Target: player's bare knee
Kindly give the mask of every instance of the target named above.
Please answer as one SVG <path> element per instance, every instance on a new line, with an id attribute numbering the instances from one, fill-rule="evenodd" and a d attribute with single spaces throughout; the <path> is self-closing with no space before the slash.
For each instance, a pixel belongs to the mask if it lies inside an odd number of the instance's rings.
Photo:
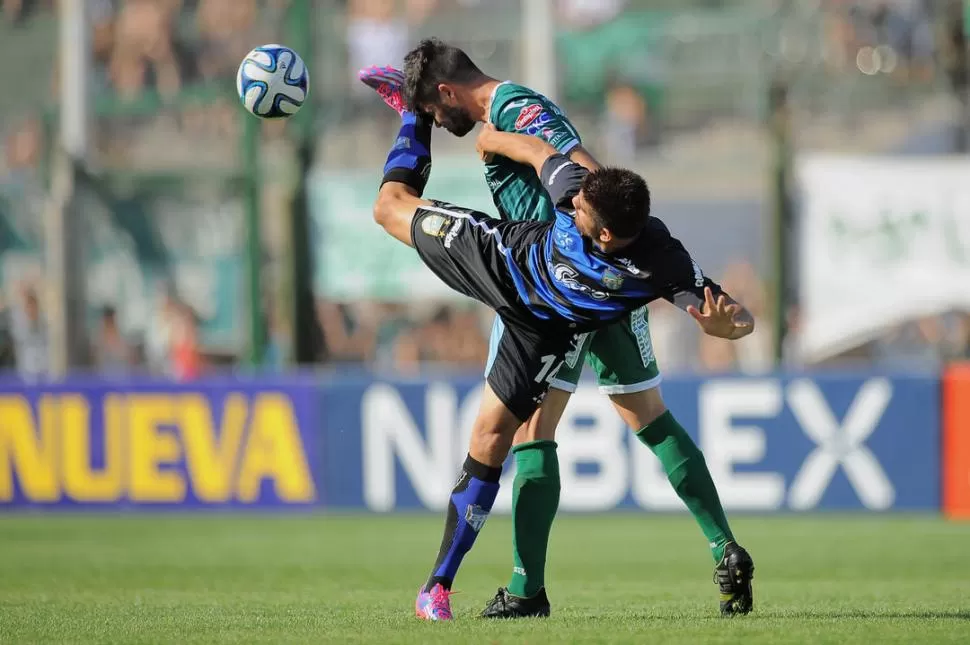
<path id="1" fill-rule="evenodd" d="M 665 413 L 667 409 L 659 388 L 654 387 L 640 392 L 609 395 L 610 398 L 624 422 L 635 431 L 648 425 Z"/>
<path id="2" fill-rule="evenodd" d="M 514 429 L 507 428 L 494 424 L 477 424 L 473 427 L 469 452 L 473 458 L 488 465 L 498 467 L 503 463 L 511 448 Z"/>
<path id="3" fill-rule="evenodd" d="M 552 387 L 544 399 L 540 408 L 533 413 L 532 417 L 517 430 L 513 441 L 513 445 L 542 440 L 549 441 L 555 440 L 556 429 L 572 393 Z"/>

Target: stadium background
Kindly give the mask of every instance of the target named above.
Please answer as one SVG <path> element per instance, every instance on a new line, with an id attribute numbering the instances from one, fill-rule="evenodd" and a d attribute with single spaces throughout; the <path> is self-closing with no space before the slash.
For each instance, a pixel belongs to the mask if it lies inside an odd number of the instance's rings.
<path id="1" fill-rule="evenodd" d="M 492 314 L 452 295 L 370 221 L 370 204 L 394 124 L 391 113 L 354 79 L 360 66 L 398 61 L 418 38 L 434 35 L 464 47 L 488 74 L 533 85 L 561 103 L 597 158 L 638 169 L 650 182 L 657 213 L 758 320 L 758 332 L 737 344 L 701 336 L 685 316 L 663 303 L 651 307 L 651 333 L 665 379 L 664 398 L 703 448 L 729 512 L 916 511 L 921 515 L 838 520 L 859 554 L 882 521 L 918 545 L 921 532 L 958 531 L 937 544 L 935 567 L 961 562 L 966 528 L 944 529 L 939 516 L 970 518 L 970 367 L 970 228 L 969 2 L 901 0 L 728 1 L 712 0 L 265 0 L 3 0 L 0 38 L 0 98 L 0 499 L 11 575 L 30 575 L 18 548 L 33 535 L 95 562 L 81 544 L 119 528 L 117 510 L 135 511 L 130 537 L 106 541 L 130 557 L 155 534 L 180 535 L 188 552 L 216 538 L 194 523 L 154 525 L 150 509 L 386 511 L 443 509 L 474 413 Z M 681 511 L 654 458 L 636 447 L 605 398 L 589 384 L 575 396 L 560 428 L 564 512 Z M 303 54 L 311 73 L 311 103 L 287 123 L 259 123 L 239 107 L 232 84 L 238 62 L 253 45 L 284 42 Z M 471 139 L 437 136 L 431 195 L 490 211 L 490 201 Z M 347 549 L 373 519 L 362 516 L 306 526 L 282 522 L 278 531 L 238 520 L 267 549 L 286 532 L 319 531 Z M 686 516 L 631 518 L 619 512 L 607 521 L 624 540 L 653 527 L 667 542 L 702 541 Z M 53 587 L 5 588 L 0 598 L 9 611 L 19 603 L 19 641 L 60 640 L 34 623 L 45 611 L 20 600 Z M 438 518 L 400 518 L 403 544 L 418 533 L 426 550 L 436 539 Z M 742 524 L 765 542 L 798 534 L 757 515 Z M 557 524 L 569 544 L 596 534 L 579 518 Z M 485 548 L 502 554 L 508 529 L 498 520 Z M 47 525 L 62 510 L 112 511 Z M 965 583 L 953 582 L 935 597 L 968 597 Z M 876 587 L 881 579 L 875 560 L 857 576 Z M 57 588 L 57 570 L 84 580 L 87 568 L 44 569 Z M 806 514 L 806 536 L 828 533 Z M 828 309 L 813 296 L 839 290 Z M 254 567 L 251 555 L 225 563 Z M 504 576 L 504 554 L 489 573 Z M 55 550 L 26 551 L 42 561 Z M 497 508 L 508 509 L 508 485 Z"/>

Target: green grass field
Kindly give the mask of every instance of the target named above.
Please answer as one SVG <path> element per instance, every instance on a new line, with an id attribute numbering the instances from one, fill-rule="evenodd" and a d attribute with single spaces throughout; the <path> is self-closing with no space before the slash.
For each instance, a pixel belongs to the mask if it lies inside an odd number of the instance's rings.
<path id="1" fill-rule="evenodd" d="M 452 599 L 458 619 L 450 624 L 424 624 L 413 617 L 413 594 L 430 566 L 440 537 L 440 519 L 432 516 L 328 517 L 209 515 L 56 516 L 0 515 L 0 642 L 5 643 L 554 643 L 918 643 L 970 642 L 970 527 L 921 516 L 737 517 L 735 527 L 757 562 L 756 609 L 751 616 L 726 620 L 718 617 L 706 545 L 689 518 L 627 515 L 560 517 L 553 536 L 548 581 L 554 616 L 545 621 L 485 622 L 476 613 L 506 579 L 510 567 L 508 518 L 491 518 L 455 587 L 462 592 Z"/>

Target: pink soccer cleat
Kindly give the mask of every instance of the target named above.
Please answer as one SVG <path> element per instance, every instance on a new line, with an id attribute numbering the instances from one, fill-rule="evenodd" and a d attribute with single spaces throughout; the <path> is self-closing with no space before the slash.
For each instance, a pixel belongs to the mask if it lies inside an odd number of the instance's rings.
<path id="1" fill-rule="evenodd" d="M 430 591 L 425 591 L 423 586 L 417 595 L 415 606 L 415 612 L 417 617 L 423 620 L 438 621 L 452 620 L 453 616 L 450 606 L 450 596 L 453 592 L 445 588 L 440 584 L 435 584 Z"/>
<path id="2" fill-rule="evenodd" d="M 390 66 L 372 66 L 359 71 L 358 77 L 364 84 L 376 90 L 385 103 L 400 114 L 407 110 L 403 97 L 402 91 L 404 83 L 404 73 Z"/>

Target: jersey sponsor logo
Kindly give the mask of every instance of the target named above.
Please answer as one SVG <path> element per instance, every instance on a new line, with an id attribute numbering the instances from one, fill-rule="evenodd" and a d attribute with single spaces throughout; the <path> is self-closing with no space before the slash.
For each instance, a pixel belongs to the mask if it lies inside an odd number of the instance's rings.
<path id="1" fill-rule="evenodd" d="M 565 250 L 573 249 L 574 243 L 574 239 L 568 232 L 557 231 L 555 239 L 556 239 L 556 245 Z"/>
<path id="2" fill-rule="evenodd" d="M 521 109 L 515 121 L 514 126 L 516 130 L 521 130 L 531 123 L 543 113 L 543 106 L 539 104 L 533 104 L 525 106 Z"/>
<path id="3" fill-rule="evenodd" d="M 559 264 L 554 266 L 552 273 L 555 279 L 569 289 L 583 293 L 595 300 L 605 300 L 609 298 L 609 294 L 591 287 L 578 281 L 578 272 L 570 266 L 563 264 Z"/>
<path id="4" fill-rule="evenodd" d="M 395 150 L 402 149 L 410 149 L 410 139 L 405 136 L 401 136 L 397 138 L 394 148 Z"/>
<path id="5" fill-rule="evenodd" d="M 457 218 L 445 237 L 444 243 L 444 247 L 450 249 L 453 242 L 462 227 L 463 221 Z"/>
<path id="6" fill-rule="evenodd" d="M 547 112 L 542 112 L 529 126 L 524 132 L 532 136 L 537 136 L 544 130 L 549 130 L 555 134 L 550 128 L 544 127 L 551 122 L 552 122 L 554 117 Z"/>
<path id="7" fill-rule="evenodd" d="M 630 273 L 635 276 L 646 278 L 650 277 L 651 273 L 650 271 L 645 271 L 636 266 L 629 258 L 615 258 L 615 261 L 626 269 Z"/>
<path id="8" fill-rule="evenodd" d="M 530 99 L 528 98 L 512 101 L 506 104 L 500 112 L 501 115 L 510 110 L 521 108 L 529 103 Z"/>
<path id="9" fill-rule="evenodd" d="M 433 237 L 443 237 L 446 233 L 446 229 L 452 218 L 437 214 L 425 215 L 421 222 L 422 231 L 426 234 Z"/>
<path id="10" fill-rule="evenodd" d="M 605 287 L 614 291 L 620 289 L 623 283 L 623 276 L 611 269 L 607 269 L 603 274 L 601 281 Z"/>

